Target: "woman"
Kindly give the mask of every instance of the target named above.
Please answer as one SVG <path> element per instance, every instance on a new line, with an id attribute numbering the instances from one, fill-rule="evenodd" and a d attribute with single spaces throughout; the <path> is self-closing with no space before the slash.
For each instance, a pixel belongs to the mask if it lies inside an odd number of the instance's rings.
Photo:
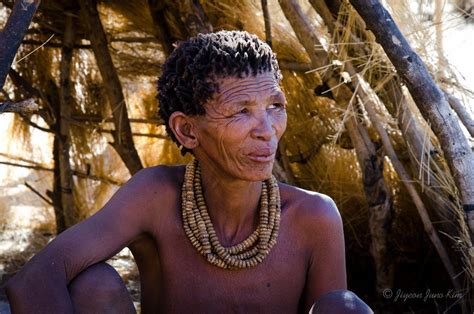
<path id="1" fill-rule="evenodd" d="M 271 174 L 278 142 L 286 128 L 285 97 L 279 86 L 281 76 L 275 56 L 268 45 L 246 32 L 223 31 L 202 35 L 179 44 L 163 66 L 163 72 L 158 84 L 159 112 L 171 137 L 180 147 L 183 153 L 190 152 L 196 158 L 187 166 L 159 166 L 140 170 L 97 214 L 62 233 L 27 264 L 8 285 L 7 293 L 15 313 L 48 312 L 134 312 L 133 305 L 117 273 L 103 262 L 133 241 L 145 236 L 155 245 L 147 246 L 137 258 L 142 278 L 152 278 L 142 283 L 142 311 L 146 313 L 166 312 L 173 313 L 191 312 L 216 313 L 238 312 L 247 313 L 283 313 L 308 312 L 317 299 L 314 312 L 369 313 L 370 309 L 352 293 L 346 291 L 346 281 L 343 230 L 340 215 L 333 201 L 327 196 L 278 183 Z M 155 253 L 160 262 L 146 264 Z"/>

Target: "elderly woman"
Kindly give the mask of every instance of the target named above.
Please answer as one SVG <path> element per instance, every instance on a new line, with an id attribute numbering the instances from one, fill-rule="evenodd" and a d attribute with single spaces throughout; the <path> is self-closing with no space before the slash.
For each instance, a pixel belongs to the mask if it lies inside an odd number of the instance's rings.
<path id="1" fill-rule="evenodd" d="M 171 137 L 180 147 L 183 153 L 191 152 L 195 159 L 186 166 L 159 166 L 141 170 L 96 214 L 61 234 L 27 264 L 8 284 L 7 292 L 14 313 L 62 313 L 71 312 L 98 313 L 125 313 L 135 311 L 128 293 L 115 270 L 103 262 L 130 243 L 146 235 L 153 244 L 144 246 L 136 256 L 142 279 L 143 312 L 158 313 L 294 313 L 311 311 L 321 313 L 371 313 L 370 309 L 356 296 L 346 290 L 346 280 L 343 231 L 340 215 L 333 201 L 327 196 L 280 183 L 271 175 L 279 140 L 285 131 L 287 121 L 285 97 L 279 86 L 281 76 L 275 56 L 269 47 L 255 36 L 239 31 L 222 31 L 195 37 L 180 44 L 165 63 L 158 85 L 159 112 Z"/>

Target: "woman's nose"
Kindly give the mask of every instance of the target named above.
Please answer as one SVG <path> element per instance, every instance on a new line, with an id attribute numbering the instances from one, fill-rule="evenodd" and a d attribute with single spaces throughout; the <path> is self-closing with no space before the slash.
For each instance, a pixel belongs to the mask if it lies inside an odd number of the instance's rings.
<path id="1" fill-rule="evenodd" d="M 264 112 L 260 112 L 255 118 L 255 124 L 252 130 L 251 134 L 253 138 L 267 141 L 271 140 L 272 136 L 276 133 L 275 132 L 273 125 L 273 120 L 270 115 L 265 110 Z"/>

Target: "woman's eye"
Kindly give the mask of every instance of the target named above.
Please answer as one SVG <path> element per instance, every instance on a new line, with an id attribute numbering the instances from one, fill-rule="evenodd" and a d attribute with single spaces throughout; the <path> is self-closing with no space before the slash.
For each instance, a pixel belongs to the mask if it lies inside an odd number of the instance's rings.
<path id="1" fill-rule="evenodd" d="M 249 112 L 250 111 L 246 108 L 241 109 L 238 113 L 245 114 Z"/>
<path id="2" fill-rule="evenodd" d="M 275 103 L 269 106 L 271 107 L 269 108 L 274 109 L 285 109 L 285 105 L 281 103 Z"/>

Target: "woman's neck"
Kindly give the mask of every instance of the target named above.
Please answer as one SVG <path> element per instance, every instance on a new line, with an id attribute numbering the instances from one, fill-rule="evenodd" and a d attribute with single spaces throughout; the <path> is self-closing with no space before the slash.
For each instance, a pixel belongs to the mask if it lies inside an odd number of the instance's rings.
<path id="1" fill-rule="evenodd" d="M 262 185 L 262 182 L 257 182 L 241 180 L 231 177 L 207 163 L 203 162 L 201 165 L 201 173 L 203 192 L 207 207 L 215 230 L 222 244 L 226 246 L 241 242 L 243 240 L 254 231 L 258 223 L 258 211 Z"/>

